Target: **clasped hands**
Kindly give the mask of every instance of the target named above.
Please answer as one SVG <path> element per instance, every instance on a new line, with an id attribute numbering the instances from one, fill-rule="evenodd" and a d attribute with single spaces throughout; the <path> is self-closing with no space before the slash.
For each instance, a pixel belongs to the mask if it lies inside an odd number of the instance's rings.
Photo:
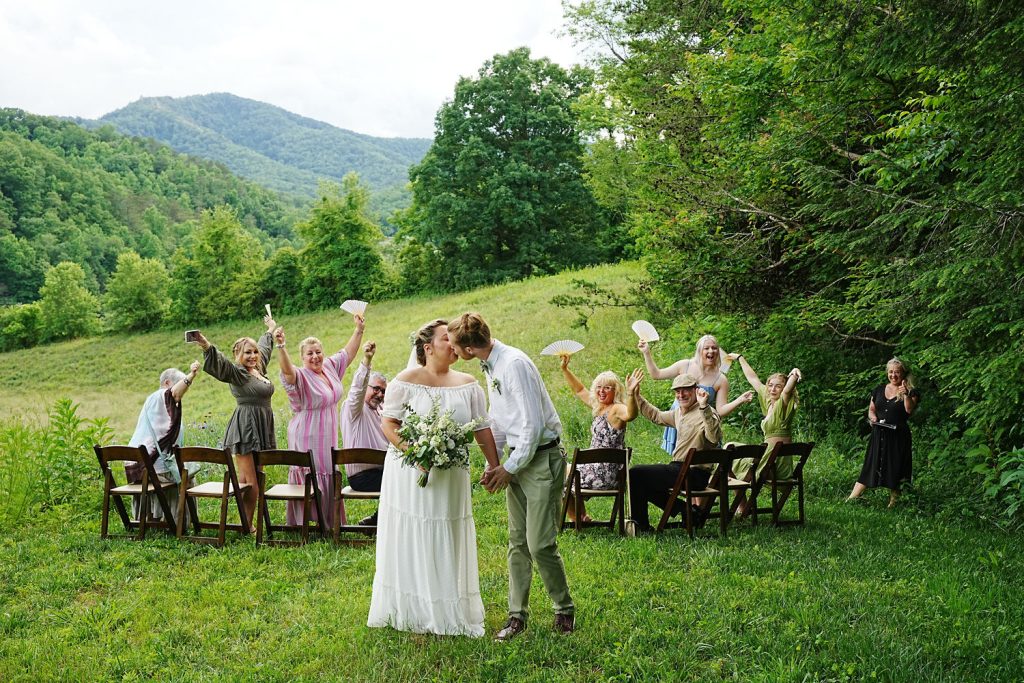
<path id="1" fill-rule="evenodd" d="M 507 471 L 501 464 L 495 467 L 487 466 L 484 471 L 481 477 L 480 482 L 489 493 L 497 493 L 509 486 L 513 475 Z"/>

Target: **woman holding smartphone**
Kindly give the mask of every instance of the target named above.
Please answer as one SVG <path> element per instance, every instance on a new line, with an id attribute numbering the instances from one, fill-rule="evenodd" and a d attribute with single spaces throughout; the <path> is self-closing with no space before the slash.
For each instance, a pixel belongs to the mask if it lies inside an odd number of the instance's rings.
<path id="1" fill-rule="evenodd" d="M 894 507 L 900 494 L 902 484 L 911 480 L 912 470 L 912 444 L 908 421 L 920 401 L 920 392 L 913 387 L 906 364 L 894 356 L 886 365 L 887 383 L 879 384 L 872 393 L 868 410 L 868 419 L 872 427 L 869 444 L 860 476 L 847 500 L 855 500 L 868 488 L 884 486 L 890 490 L 888 508 Z"/>
<path id="2" fill-rule="evenodd" d="M 239 338 L 232 346 L 233 360 L 224 355 L 197 330 L 189 333 L 204 352 L 204 372 L 229 385 L 237 404 L 225 429 L 224 444 L 235 454 L 236 466 L 240 486 L 250 485 L 242 497 L 251 530 L 254 530 L 253 522 L 256 505 L 258 484 L 252 451 L 277 448 L 271 398 L 275 388 L 265 373 L 273 348 L 272 334 L 277 325 L 269 314 L 262 319 L 268 330 L 257 340 L 247 337 Z"/>

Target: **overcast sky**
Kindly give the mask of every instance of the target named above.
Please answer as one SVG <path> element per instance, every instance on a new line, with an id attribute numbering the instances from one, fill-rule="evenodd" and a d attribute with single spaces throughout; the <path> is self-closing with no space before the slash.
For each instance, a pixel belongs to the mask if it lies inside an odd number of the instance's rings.
<path id="1" fill-rule="evenodd" d="M 451 97 L 457 78 L 474 74 L 486 59 L 525 44 L 535 57 L 545 56 L 565 66 L 581 61 L 569 39 L 555 35 L 563 24 L 560 0 L 279 0 L 178 0 L 171 2 L 137 0 L 0 0 L 0 105 L 42 114 L 96 118 L 144 96 L 178 96 L 225 92 L 266 102 L 340 127 L 371 135 L 433 137 L 433 116 L 444 100 Z"/>

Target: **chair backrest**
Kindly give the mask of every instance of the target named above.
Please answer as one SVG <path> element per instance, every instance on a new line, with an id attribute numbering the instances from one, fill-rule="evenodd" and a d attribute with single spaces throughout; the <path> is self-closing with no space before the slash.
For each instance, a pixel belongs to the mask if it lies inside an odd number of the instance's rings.
<path id="1" fill-rule="evenodd" d="M 577 448 L 574 452 L 573 461 L 576 465 L 600 463 L 608 463 L 618 465 L 627 465 L 631 459 L 631 448 L 599 448 L 581 449 Z"/>
<path id="2" fill-rule="evenodd" d="M 119 462 L 124 461 L 144 464 L 149 462 L 149 454 L 147 448 L 143 445 L 136 446 L 118 445 L 112 445 L 104 446 L 94 445 L 94 450 L 99 460 L 102 468 L 108 466 L 110 462 Z"/>
<path id="3" fill-rule="evenodd" d="M 765 455 L 767 448 L 767 444 L 763 443 L 759 444 L 738 444 L 730 446 L 726 449 L 731 451 L 733 460 L 746 459 L 751 459 L 754 461 L 751 470 L 754 471 L 760 463 L 763 457 L 769 457 L 770 455 Z"/>
<path id="4" fill-rule="evenodd" d="M 175 447 L 175 457 L 180 467 L 189 462 L 197 462 L 215 464 L 221 465 L 229 467 L 233 467 L 233 460 L 229 448 L 220 449 L 198 446 L 190 446 L 186 447 Z"/>
<path id="5" fill-rule="evenodd" d="M 684 466 L 688 469 L 690 466 L 711 464 L 718 465 L 729 465 L 733 459 L 737 457 L 733 450 L 725 449 L 711 449 L 699 450 L 692 448 L 688 453 L 684 462 Z"/>
<path id="6" fill-rule="evenodd" d="M 799 458 L 793 469 L 792 478 L 798 478 L 801 474 L 804 466 L 809 456 L 815 445 L 815 442 L 805 442 L 801 443 L 796 443 L 782 444 L 776 453 L 776 459 L 783 457 L 791 456 Z"/>
<path id="7" fill-rule="evenodd" d="M 299 451 L 280 449 L 269 449 L 260 451 L 254 450 L 252 454 L 256 471 L 261 471 L 264 466 L 284 465 L 309 468 L 315 477 L 316 469 L 311 451 Z"/>
<path id="8" fill-rule="evenodd" d="M 336 449 L 332 449 L 333 464 L 337 467 L 346 465 L 361 464 L 383 466 L 386 455 L 386 450 L 363 448 L 350 448 Z"/>

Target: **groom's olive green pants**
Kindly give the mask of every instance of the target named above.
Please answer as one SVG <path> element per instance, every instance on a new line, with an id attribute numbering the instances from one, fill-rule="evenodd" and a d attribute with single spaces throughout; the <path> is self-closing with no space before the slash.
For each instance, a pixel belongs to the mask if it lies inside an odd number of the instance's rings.
<path id="1" fill-rule="evenodd" d="M 558 517 L 565 467 L 560 448 L 557 446 L 535 452 L 533 459 L 515 475 L 506 491 L 510 537 L 508 554 L 509 576 L 509 614 L 526 622 L 529 610 L 529 596 L 532 577 L 532 563 L 536 561 L 541 578 L 557 614 L 574 614 L 574 606 L 569 591 L 563 562 L 557 548 Z"/>

